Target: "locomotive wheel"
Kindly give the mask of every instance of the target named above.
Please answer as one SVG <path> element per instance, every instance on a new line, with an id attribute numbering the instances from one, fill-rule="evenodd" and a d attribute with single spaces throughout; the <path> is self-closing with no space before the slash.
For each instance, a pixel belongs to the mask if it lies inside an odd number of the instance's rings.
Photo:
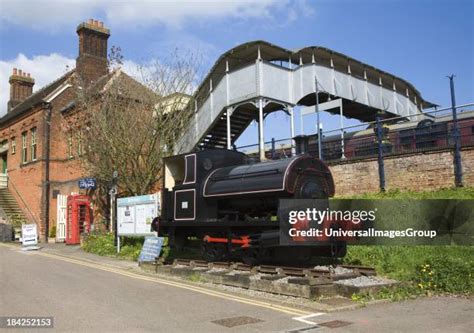
<path id="1" fill-rule="evenodd" d="M 207 244 L 203 244 L 203 256 L 205 260 L 210 261 L 222 261 L 226 260 L 228 255 L 227 246 L 224 244 L 213 244 L 205 243 Z"/>

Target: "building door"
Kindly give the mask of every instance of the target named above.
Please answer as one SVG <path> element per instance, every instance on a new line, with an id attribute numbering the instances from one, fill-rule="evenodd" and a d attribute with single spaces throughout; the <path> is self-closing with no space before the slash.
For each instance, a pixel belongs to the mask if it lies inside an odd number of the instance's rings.
<path id="1" fill-rule="evenodd" d="M 56 241 L 59 242 L 64 242 L 66 237 L 66 225 L 67 215 L 66 217 L 67 209 L 67 195 L 61 195 L 61 194 L 57 196 L 57 212 Z"/>

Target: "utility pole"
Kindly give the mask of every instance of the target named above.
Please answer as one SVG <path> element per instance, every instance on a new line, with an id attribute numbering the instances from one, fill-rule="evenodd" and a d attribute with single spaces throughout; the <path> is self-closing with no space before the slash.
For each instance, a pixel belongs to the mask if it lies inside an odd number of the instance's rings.
<path id="1" fill-rule="evenodd" d="M 118 172 L 116 170 L 113 172 L 113 176 L 109 192 L 110 198 L 110 213 L 109 215 L 110 217 L 109 232 L 113 232 L 117 233 L 116 228 L 115 222 L 116 218 L 115 213 L 116 199 L 116 195 L 118 191 L 117 180 L 118 176 Z"/>
<path id="2" fill-rule="evenodd" d="M 385 192 L 385 173 L 383 155 L 383 144 L 382 146 L 383 135 L 382 131 L 383 131 L 382 125 L 380 119 L 380 114 L 376 114 L 376 130 L 377 144 L 378 160 L 379 182 L 379 188 L 381 192 Z"/>
<path id="3" fill-rule="evenodd" d="M 44 128 L 45 144 L 44 155 L 45 165 L 44 188 L 44 193 L 45 203 L 44 207 L 45 227 L 45 243 L 48 243 L 49 237 L 49 233 L 50 205 L 50 155 L 51 147 L 50 149 L 51 141 L 51 125 L 52 107 L 50 103 L 45 103 L 45 119 Z"/>
<path id="4" fill-rule="evenodd" d="M 455 184 L 456 187 L 463 187 L 462 180 L 462 169 L 460 149 L 460 138 L 457 120 L 457 114 L 455 97 L 454 80 L 455 75 L 453 74 L 448 77 L 450 81 L 450 87 L 451 97 L 452 111 L 453 123 L 452 134 L 454 141 L 454 150 Z"/>

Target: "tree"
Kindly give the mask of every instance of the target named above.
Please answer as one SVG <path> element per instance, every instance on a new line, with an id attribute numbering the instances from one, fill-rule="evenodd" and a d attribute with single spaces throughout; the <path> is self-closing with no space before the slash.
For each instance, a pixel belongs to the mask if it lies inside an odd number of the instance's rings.
<path id="1" fill-rule="evenodd" d="M 82 143 L 83 149 L 80 159 L 86 174 L 98 180 L 100 205 L 104 205 L 103 195 L 112 180 L 112 172 L 117 170 L 119 194 L 123 196 L 131 196 L 149 193 L 158 189 L 162 176 L 163 158 L 171 154 L 178 138 L 184 131 L 194 113 L 193 102 L 190 94 L 197 80 L 197 58 L 191 54 L 181 58 L 176 51 L 169 61 L 154 60 L 138 69 L 141 83 L 131 78 L 120 69 L 116 69 L 89 87 L 85 87 L 78 82 L 76 101 L 77 118 L 75 122 L 83 124 L 76 132 L 76 138 Z"/>

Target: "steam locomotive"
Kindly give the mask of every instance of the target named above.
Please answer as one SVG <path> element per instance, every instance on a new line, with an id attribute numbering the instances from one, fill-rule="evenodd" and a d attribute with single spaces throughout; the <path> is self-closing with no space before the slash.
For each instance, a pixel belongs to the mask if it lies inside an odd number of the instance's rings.
<path id="1" fill-rule="evenodd" d="M 272 161 L 258 162 L 240 152 L 222 149 L 210 149 L 197 152 L 169 157 L 164 160 L 164 178 L 161 215 L 154 228 L 161 235 L 167 235 L 171 246 L 182 247 L 188 238 L 195 237 L 203 242 L 204 256 L 207 260 L 220 261 L 233 256 L 251 264 L 276 258 L 297 258 L 303 260 L 316 256 L 345 256 L 345 247 L 328 244 L 321 246 L 279 246 L 279 224 L 277 218 L 279 199 L 291 198 L 310 199 L 327 199 L 334 195 L 335 188 L 332 176 L 327 166 L 310 154 L 299 154 L 290 158 Z"/>

